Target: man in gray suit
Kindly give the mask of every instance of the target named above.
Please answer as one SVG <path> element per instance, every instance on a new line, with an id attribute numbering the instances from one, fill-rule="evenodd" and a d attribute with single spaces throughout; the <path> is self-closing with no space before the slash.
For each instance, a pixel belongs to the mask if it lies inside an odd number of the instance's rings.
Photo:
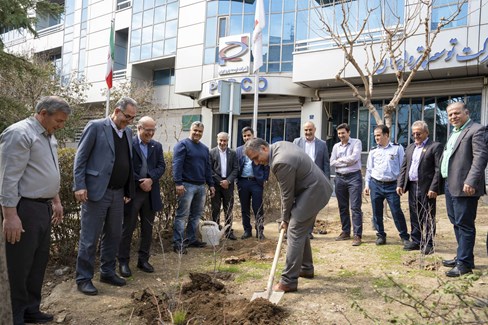
<path id="1" fill-rule="evenodd" d="M 221 206 L 223 205 L 225 220 L 225 225 L 229 225 L 226 231 L 226 237 L 231 240 L 237 240 L 237 239 L 232 230 L 232 213 L 234 202 L 234 183 L 237 177 L 238 171 L 238 164 L 236 152 L 228 147 L 229 135 L 225 132 L 220 132 L 217 136 L 218 146 L 210 150 L 210 159 L 212 167 L 212 176 L 215 186 L 215 195 L 211 198 L 212 210 L 212 220 L 220 225 L 220 216 Z"/>
<path id="2" fill-rule="evenodd" d="M 272 288 L 276 291 L 292 292 L 297 290 L 298 277 L 314 278 L 314 270 L 310 240 L 308 236 L 308 231 L 313 224 L 318 213 L 328 202 L 332 193 L 332 185 L 328 179 L 307 154 L 290 142 L 283 141 L 269 145 L 265 140 L 258 138 L 248 141 L 245 145 L 245 154 L 256 164 L 269 165 L 275 175 L 280 187 L 282 200 L 282 220 L 281 227 L 287 230 L 288 235 L 287 240 L 288 247 L 285 268 L 282 273 L 280 282 Z"/>
<path id="3" fill-rule="evenodd" d="M 456 258 L 449 260 L 443 260 L 443 265 L 452 269 L 445 274 L 449 277 L 456 277 L 471 272 L 475 266 L 473 253 L 476 233 L 475 222 L 478 202 L 480 197 L 485 193 L 485 170 L 488 158 L 488 150 L 485 139 L 485 127 L 471 120 L 465 104 L 461 102 L 456 102 L 447 106 L 447 113 L 450 124 L 454 127 L 445 147 L 441 162 L 441 175 L 445 183 L 445 191 L 447 214 L 454 227 L 455 236 L 458 245 Z"/>
<path id="4" fill-rule="evenodd" d="M 122 286 L 126 284 L 125 280 L 116 275 L 116 255 L 121 237 L 124 212 L 124 203 L 128 203 L 134 195 L 135 185 L 133 180 L 132 159 L 132 133 L 128 126 L 136 116 L 137 104 L 133 99 L 126 97 L 119 100 L 111 116 L 106 118 L 88 122 L 82 134 L 74 162 L 74 190 L 77 201 L 82 202 L 80 238 L 76 268 L 76 279 L 78 290 L 87 295 L 95 295 L 99 292 L 93 285 L 92 280 L 94 273 L 94 263 L 98 241 L 101 235 L 101 250 L 100 281 L 117 286 Z"/>

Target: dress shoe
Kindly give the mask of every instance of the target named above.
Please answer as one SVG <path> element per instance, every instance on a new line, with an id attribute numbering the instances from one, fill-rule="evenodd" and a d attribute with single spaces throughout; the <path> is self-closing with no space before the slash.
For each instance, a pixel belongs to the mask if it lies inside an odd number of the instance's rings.
<path id="1" fill-rule="evenodd" d="M 310 279 L 314 278 L 314 273 L 313 271 L 309 272 L 311 271 L 306 272 L 308 271 L 300 271 L 299 276 L 300 277 Z"/>
<path id="2" fill-rule="evenodd" d="M 208 245 L 204 242 L 198 241 L 200 240 L 196 240 L 194 241 L 187 246 L 192 247 L 201 248 L 206 246 Z"/>
<path id="3" fill-rule="evenodd" d="M 455 267 L 445 273 L 447 277 L 458 277 L 465 274 L 472 273 L 472 269 L 468 267 L 461 264 L 457 264 Z"/>
<path id="4" fill-rule="evenodd" d="M 98 290 L 96 288 L 93 284 L 91 280 L 86 280 L 88 281 L 84 281 L 77 284 L 77 287 L 79 291 L 86 295 L 96 295 L 98 294 Z"/>
<path id="5" fill-rule="evenodd" d="M 259 241 L 265 240 L 266 238 L 264 234 L 265 233 L 259 233 L 258 238 Z"/>
<path id="6" fill-rule="evenodd" d="M 24 322 L 27 323 L 45 323 L 53 321 L 53 315 L 49 314 L 39 311 L 38 311 L 34 313 L 24 313 Z"/>
<path id="7" fill-rule="evenodd" d="M 434 249 L 432 245 L 426 245 L 426 246 L 422 248 L 422 251 L 421 249 L 423 255 L 429 255 L 433 253 L 434 253 Z"/>
<path id="8" fill-rule="evenodd" d="M 186 247 L 183 246 L 181 247 L 174 246 L 173 249 L 174 252 L 178 254 L 183 254 L 181 255 L 187 254 L 188 251 L 187 251 Z"/>
<path id="9" fill-rule="evenodd" d="M 280 282 L 279 282 L 273 286 L 273 291 L 282 291 L 286 293 L 287 292 L 293 292 L 297 291 L 297 284 L 291 285 L 287 285 Z"/>
<path id="10" fill-rule="evenodd" d="M 245 239 L 250 238 L 252 237 L 252 233 L 250 232 L 244 232 L 244 233 L 241 237 L 241 239 Z"/>
<path id="11" fill-rule="evenodd" d="M 126 285 L 126 283 L 125 279 L 122 278 L 115 274 L 111 276 L 100 276 L 100 282 L 105 283 L 116 286 L 122 286 Z"/>
<path id="12" fill-rule="evenodd" d="M 349 240 L 351 237 L 349 233 L 341 232 L 341 234 L 337 237 L 334 239 L 337 241 Z"/>
<path id="13" fill-rule="evenodd" d="M 138 268 L 144 272 L 149 273 L 153 273 L 154 271 L 154 267 L 147 261 L 138 261 L 137 265 L 137 269 Z"/>
<path id="14" fill-rule="evenodd" d="M 237 240 L 237 237 L 233 234 L 235 233 L 231 232 L 227 234 L 226 237 L 227 239 L 232 240 Z"/>
<path id="15" fill-rule="evenodd" d="M 132 275 L 132 273 L 130 268 L 128 264 L 129 263 L 120 263 L 119 261 L 119 272 L 122 277 L 131 277 Z"/>
<path id="16" fill-rule="evenodd" d="M 457 257 L 453 258 L 455 259 L 447 260 L 442 260 L 442 262 L 443 266 L 448 267 L 455 267 L 457 263 Z"/>
<path id="17" fill-rule="evenodd" d="M 408 241 L 405 245 L 404 244 L 403 250 L 408 251 L 420 250 L 420 245 L 417 243 Z"/>
<path id="18" fill-rule="evenodd" d="M 358 235 L 354 235 L 353 240 L 352 246 L 360 246 L 362 242 L 361 238 L 362 237 Z"/>
<path id="19" fill-rule="evenodd" d="M 384 236 L 377 236 L 376 243 L 375 241 L 376 245 L 385 245 L 386 243 L 386 237 Z"/>

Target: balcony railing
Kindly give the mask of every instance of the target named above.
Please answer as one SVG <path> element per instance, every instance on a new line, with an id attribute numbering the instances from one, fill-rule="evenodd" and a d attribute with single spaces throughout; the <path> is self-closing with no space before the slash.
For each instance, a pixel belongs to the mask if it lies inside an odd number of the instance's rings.
<path id="1" fill-rule="evenodd" d="M 117 2 L 117 6 L 116 10 L 121 10 L 127 8 L 131 6 L 131 0 L 126 0 L 124 1 L 119 1 Z"/>
<path id="2" fill-rule="evenodd" d="M 117 80 L 124 79 L 126 78 L 126 74 L 127 70 L 125 69 L 121 69 L 123 70 L 117 70 L 113 72 L 113 80 Z"/>

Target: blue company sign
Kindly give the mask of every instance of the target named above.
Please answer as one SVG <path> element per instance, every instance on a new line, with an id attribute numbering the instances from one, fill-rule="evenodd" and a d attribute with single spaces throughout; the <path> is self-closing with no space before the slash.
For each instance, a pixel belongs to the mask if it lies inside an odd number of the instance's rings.
<path id="1" fill-rule="evenodd" d="M 254 80 L 248 77 L 244 77 L 240 82 L 240 86 L 242 91 L 245 92 L 249 92 L 254 89 L 253 88 L 253 82 Z M 221 88 L 222 80 L 217 80 L 219 81 L 211 81 L 209 85 L 209 89 L 212 93 L 217 90 L 219 94 L 220 92 L 221 94 Z M 268 87 L 268 83 L 267 79 L 263 77 L 259 77 L 259 81 L 258 90 L 261 91 L 265 91 Z M 238 82 L 237 80 L 233 79 L 229 79 L 226 81 L 233 82 Z"/>
<path id="2" fill-rule="evenodd" d="M 483 49 L 473 54 L 471 47 L 465 47 L 461 50 L 462 54 L 457 53 L 456 48 L 459 42 L 456 37 L 450 40 L 450 49 L 445 49 L 430 56 L 422 63 L 421 68 L 426 69 L 429 64 L 437 61 L 444 57 L 444 61 L 449 63 L 455 56 L 456 62 L 467 62 L 473 60 L 480 59 L 478 63 L 483 64 L 488 62 L 488 36 L 485 40 Z M 416 49 L 419 54 L 418 58 L 416 58 L 412 55 L 410 56 L 406 51 L 403 59 L 401 58 L 396 61 L 399 70 L 403 70 L 406 66 L 411 70 L 417 65 L 425 50 L 424 46 L 420 46 Z M 380 63 L 376 74 L 382 74 L 390 67 L 393 69 L 392 59 L 384 59 L 384 61 Z"/>

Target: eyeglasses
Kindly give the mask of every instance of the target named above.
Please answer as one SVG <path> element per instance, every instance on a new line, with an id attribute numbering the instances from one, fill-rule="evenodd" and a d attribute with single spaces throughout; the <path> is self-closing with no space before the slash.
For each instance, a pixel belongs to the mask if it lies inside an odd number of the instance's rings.
<path id="1" fill-rule="evenodd" d="M 120 111 L 124 116 L 128 121 L 129 119 L 129 121 L 134 119 L 136 116 L 133 116 L 126 114 L 122 111 Z"/>
<path id="2" fill-rule="evenodd" d="M 154 128 L 146 128 L 142 127 L 142 128 L 145 132 L 149 132 L 153 133 L 158 129 Z"/>

